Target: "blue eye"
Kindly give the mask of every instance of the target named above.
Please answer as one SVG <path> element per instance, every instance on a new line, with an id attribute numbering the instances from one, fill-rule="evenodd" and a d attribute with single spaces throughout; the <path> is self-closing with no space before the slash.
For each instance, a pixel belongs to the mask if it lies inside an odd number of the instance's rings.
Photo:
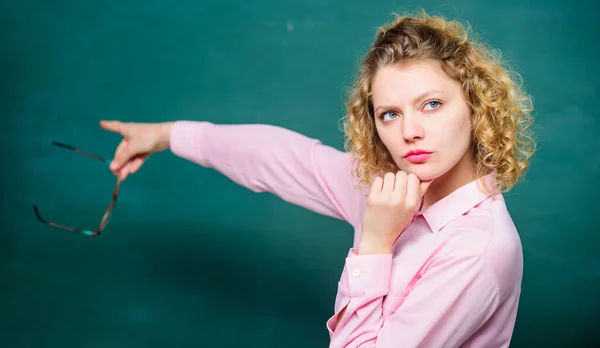
<path id="1" fill-rule="evenodd" d="M 381 114 L 380 117 L 383 121 L 388 121 L 397 117 L 399 115 L 394 112 L 388 111 Z M 388 116 L 388 119 L 386 119 L 386 116 Z"/>
<path id="2" fill-rule="evenodd" d="M 427 109 L 427 106 L 431 106 L 432 107 L 428 110 L 434 110 L 440 107 L 441 106 L 441 102 L 438 100 L 431 100 L 425 104 L 425 109 Z"/>

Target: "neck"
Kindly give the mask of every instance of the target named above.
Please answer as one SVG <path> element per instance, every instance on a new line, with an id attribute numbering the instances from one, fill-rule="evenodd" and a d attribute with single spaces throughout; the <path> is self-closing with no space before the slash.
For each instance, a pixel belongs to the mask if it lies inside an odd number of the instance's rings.
<path id="1" fill-rule="evenodd" d="M 441 176 L 437 178 L 432 182 L 424 196 L 423 204 L 420 210 L 422 211 L 426 209 L 459 188 L 476 179 L 475 170 L 475 165 L 474 161 L 471 157 L 468 151 L 463 158 L 451 169 Z"/>

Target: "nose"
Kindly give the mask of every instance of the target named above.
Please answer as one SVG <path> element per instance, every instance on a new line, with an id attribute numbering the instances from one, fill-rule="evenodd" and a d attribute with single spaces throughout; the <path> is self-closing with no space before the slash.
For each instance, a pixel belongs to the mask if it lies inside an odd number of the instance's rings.
<path id="1" fill-rule="evenodd" d="M 423 138 L 424 134 L 424 129 L 420 121 L 416 115 L 406 115 L 403 119 L 403 125 L 402 130 L 405 141 L 410 142 Z"/>

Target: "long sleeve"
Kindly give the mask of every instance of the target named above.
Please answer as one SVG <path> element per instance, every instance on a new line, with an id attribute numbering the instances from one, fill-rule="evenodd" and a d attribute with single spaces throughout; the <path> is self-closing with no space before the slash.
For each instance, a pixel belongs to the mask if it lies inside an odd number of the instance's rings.
<path id="1" fill-rule="evenodd" d="M 324 145 L 319 141 L 281 127 L 259 124 L 219 125 L 207 122 L 176 121 L 171 129 L 171 150 L 175 155 L 220 172 L 235 182 L 255 192 L 270 192 L 289 202 L 308 209 L 317 213 L 345 220 L 354 226 L 361 221 L 361 201 L 365 197 L 355 188 L 357 181 L 352 177 L 353 160 L 350 154 Z"/>
<path id="2" fill-rule="evenodd" d="M 442 347 L 446 348 L 459 347 L 493 314 L 499 303 L 499 292 L 496 278 L 480 257 L 461 255 L 458 251 L 450 253 L 434 261 L 403 295 L 389 293 L 392 270 L 392 254 L 376 255 L 358 255 L 356 249 L 351 249 L 346 260 L 346 271 L 349 286 L 346 307 L 338 326 L 336 324 L 342 311 L 335 314 L 327 323 L 331 339 L 330 347 L 376 347 L 380 348 L 403 347 Z M 400 304 L 395 312 L 385 314 L 384 303 L 385 296 L 400 296 Z"/>

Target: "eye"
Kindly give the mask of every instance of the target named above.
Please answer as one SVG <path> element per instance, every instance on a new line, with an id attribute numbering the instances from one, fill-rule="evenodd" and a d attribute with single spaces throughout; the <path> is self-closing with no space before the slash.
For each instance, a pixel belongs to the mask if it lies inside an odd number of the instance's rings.
<path id="1" fill-rule="evenodd" d="M 394 112 L 390 111 L 387 111 L 380 114 L 380 119 L 382 119 L 384 121 L 389 121 L 393 119 L 398 117 L 398 114 Z"/>
<path id="2" fill-rule="evenodd" d="M 441 101 L 437 100 L 431 100 L 426 103 L 425 106 L 424 110 L 434 110 L 439 108 L 441 105 Z M 430 108 L 428 109 L 428 105 Z"/>

